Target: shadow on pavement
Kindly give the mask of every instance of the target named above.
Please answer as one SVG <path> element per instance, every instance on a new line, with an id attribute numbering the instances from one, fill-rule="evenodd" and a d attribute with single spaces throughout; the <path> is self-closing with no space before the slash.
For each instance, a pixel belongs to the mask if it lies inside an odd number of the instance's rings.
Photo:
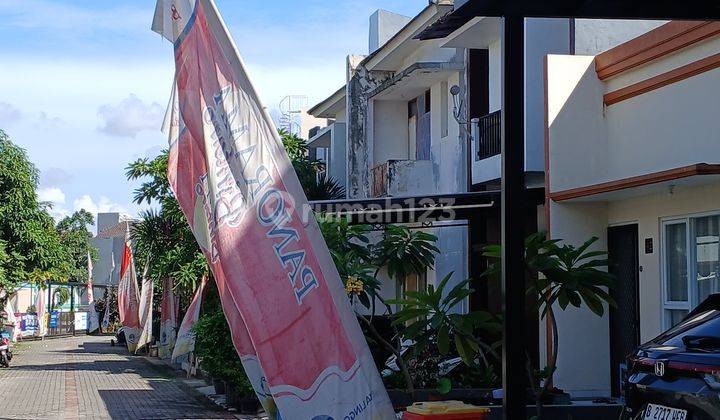
<path id="1" fill-rule="evenodd" d="M 98 392 L 110 417 L 114 419 L 204 419 L 235 418 L 227 413 L 216 413 L 212 408 L 198 399 L 177 391 L 176 385 L 168 382 L 162 383 L 150 381 L 151 390 L 99 390 Z"/>

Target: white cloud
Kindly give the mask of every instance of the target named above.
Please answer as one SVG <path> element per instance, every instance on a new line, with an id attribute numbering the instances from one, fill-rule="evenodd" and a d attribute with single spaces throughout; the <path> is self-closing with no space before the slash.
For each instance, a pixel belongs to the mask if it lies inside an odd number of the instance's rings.
<path id="1" fill-rule="evenodd" d="M 139 157 L 145 157 L 149 159 L 153 159 L 157 157 L 161 154 L 163 150 L 167 149 L 169 147 L 166 145 L 156 145 L 145 150 L 144 154 Z"/>
<path id="2" fill-rule="evenodd" d="M 53 187 L 49 188 L 42 188 L 37 191 L 39 200 L 43 202 L 49 202 L 55 205 L 63 205 L 66 201 L 66 197 L 63 191 L 58 188 Z"/>
<path id="3" fill-rule="evenodd" d="M 39 113 L 37 119 L 33 124 L 35 128 L 43 130 L 55 130 L 59 129 L 68 125 L 68 123 L 62 119 L 58 117 L 51 117 L 44 111 Z"/>
<path id="4" fill-rule="evenodd" d="M 70 213 L 64 206 L 66 202 L 66 195 L 60 188 L 52 187 L 47 188 L 41 188 L 37 190 L 38 197 L 39 201 L 51 204 L 48 211 L 56 222 L 70 215 Z"/>
<path id="5" fill-rule="evenodd" d="M 130 96 L 116 105 L 104 105 L 99 108 L 98 114 L 104 121 L 104 126 L 99 130 L 111 136 L 122 137 L 129 137 L 133 138 L 140 132 L 146 130 L 159 130 L 161 126 L 164 115 L 164 108 L 156 102 L 150 104 L 146 104 L 134 94 L 130 94 Z"/>
<path id="6" fill-rule="evenodd" d="M 91 196 L 86 194 L 74 200 L 73 206 L 75 211 L 83 209 L 96 216 L 99 213 L 115 212 L 120 213 L 128 213 L 127 209 L 121 205 L 113 202 L 108 198 L 104 196 L 99 197 L 98 201 L 95 201 Z"/>
<path id="7" fill-rule="evenodd" d="M 48 211 L 53 218 L 58 221 L 70 215 L 74 211 L 78 211 L 83 209 L 91 213 L 97 218 L 98 213 L 116 212 L 124 214 L 128 213 L 127 209 L 122 205 L 112 202 L 107 196 L 100 196 L 97 201 L 87 194 L 75 199 L 73 202 L 72 210 L 66 207 L 67 198 L 65 193 L 60 188 L 54 187 L 42 188 L 37 191 L 39 200 L 50 204 Z"/>
<path id="8" fill-rule="evenodd" d="M 16 108 L 10 104 L 5 102 L 0 102 L 0 123 L 7 124 L 11 124 L 20 120 L 23 116 L 21 112 Z"/>
<path id="9" fill-rule="evenodd" d="M 41 171 L 41 184 L 45 187 L 55 187 L 66 184 L 70 183 L 73 179 L 73 175 L 62 169 L 54 167 Z"/>

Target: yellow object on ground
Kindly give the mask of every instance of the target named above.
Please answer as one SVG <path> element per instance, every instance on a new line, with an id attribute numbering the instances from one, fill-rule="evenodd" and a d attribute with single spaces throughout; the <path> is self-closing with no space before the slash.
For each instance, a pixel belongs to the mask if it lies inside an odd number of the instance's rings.
<path id="1" fill-rule="evenodd" d="M 423 402 L 415 403 L 411 406 L 407 408 L 407 412 L 410 413 L 423 416 L 430 416 L 452 414 L 487 414 L 491 411 L 487 408 L 483 408 L 471 405 L 458 401 L 446 401 L 442 402 Z"/>

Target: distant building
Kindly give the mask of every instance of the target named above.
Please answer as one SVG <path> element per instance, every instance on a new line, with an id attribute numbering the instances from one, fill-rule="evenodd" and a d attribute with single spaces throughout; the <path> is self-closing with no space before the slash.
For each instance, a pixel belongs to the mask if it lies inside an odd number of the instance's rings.
<path id="1" fill-rule="evenodd" d="M 96 287 L 95 294 L 98 298 L 102 298 L 104 290 L 107 286 L 117 286 L 119 278 L 119 272 L 123 250 L 124 240 L 122 237 L 110 238 L 98 238 L 97 234 L 108 228 L 115 226 L 121 222 L 131 220 L 129 216 L 118 213 L 99 213 L 97 219 L 97 230 L 96 235 L 92 240 L 92 244 L 97 250 L 97 258 L 93 265 L 93 285 Z"/>

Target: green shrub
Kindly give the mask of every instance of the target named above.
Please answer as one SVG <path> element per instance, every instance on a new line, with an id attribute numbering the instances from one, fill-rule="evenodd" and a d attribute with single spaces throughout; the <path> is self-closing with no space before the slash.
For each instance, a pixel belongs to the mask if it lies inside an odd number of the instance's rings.
<path id="1" fill-rule="evenodd" d="M 201 368 L 214 378 L 222 379 L 229 382 L 244 396 L 249 396 L 255 394 L 245 373 L 239 357 L 233 345 L 228 324 L 222 311 L 219 309 L 201 316 L 193 328 L 196 335 L 195 353 L 201 358 Z"/>

